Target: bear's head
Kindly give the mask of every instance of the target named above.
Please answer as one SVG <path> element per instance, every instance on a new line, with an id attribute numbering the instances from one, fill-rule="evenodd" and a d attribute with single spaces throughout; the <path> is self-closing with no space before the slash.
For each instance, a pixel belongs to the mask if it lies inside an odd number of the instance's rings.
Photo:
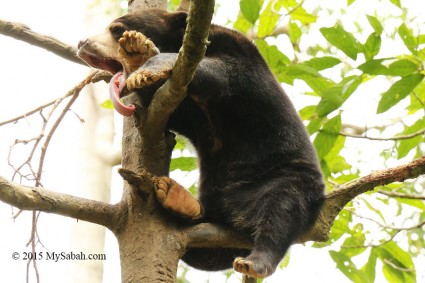
<path id="1" fill-rule="evenodd" d="M 110 96 L 113 104 L 118 112 L 125 116 L 130 116 L 134 113 L 135 109 L 134 105 L 124 106 L 120 100 L 125 90 L 126 80 L 128 76 L 146 62 L 146 60 L 160 52 L 164 52 L 177 53 L 181 47 L 186 25 L 187 12 L 167 12 L 162 10 L 152 9 L 127 14 L 113 21 L 103 33 L 91 37 L 80 41 L 78 45 L 78 55 L 91 66 L 110 72 L 113 76 L 110 83 Z"/>
<path id="2" fill-rule="evenodd" d="M 160 52 L 178 52 L 181 46 L 186 24 L 187 13 L 183 12 L 167 12 L 162 10 L 152 9 L 137 12 L 129 13 L 113 21 L 103 33 L 88 38 L 80 41 L 78 45 L 78 55 L 91 66 L 108 71 L 113 74 L 122 71 L 127 75 L 139 67 L 143 64 L 138 53 L 120 52 L 119 40 L 123 35 L 125 31 L 136 31 L 141 33 L 153 42 Z"/>

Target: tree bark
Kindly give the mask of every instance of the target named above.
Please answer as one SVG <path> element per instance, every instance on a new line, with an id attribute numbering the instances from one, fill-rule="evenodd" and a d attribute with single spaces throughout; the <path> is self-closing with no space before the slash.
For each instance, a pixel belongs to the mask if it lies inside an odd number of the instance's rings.
<path id="1" fill-rule="evenodd" d="M 48 191 L 41 188 L 30 188 L 11 183 L 0 177 L 0 200 L 22 209 L 46 211 L 95 223 L 105 226 L 113 231 L 119 242 L 123 282 L 176 282 L 177 263 L 187 247 L 252 247 L 250 241 L 230 230 L 211 224 L 206 223 L 193 226 L 179 224 L 159 206 L 152 192 L 152 183 L 146 171 L 159 176 L 168 174 L 171 151 L 174 143 L 172 134 L 163 132 L 161 128 L 152 129 L 146 126 L 161 125 L 167 116 L 157 117 L 151 109 L 145 109 L 124 120 L 123 151 L 123 168 L 121 172 L 126 180 L 122 200 L 117 206 Z M 377 186 L 416 177 L 425 173 L 425 158 L 422 157 L 406 165 L 379 171 L 341 186 L 328 195 L 320 217 L 312 231 L 301 238 L 299 242 L 310 240 L 325 241 L 334 219 L 347 202 L 356 196 Z M 154 99 L 163 99 L 168 96 L 178 103 L 185 96 L 185 89 L 192 76 L 174 76 L 180 78 L 186 78 L 176 87 L 170 87 L 174 82 L 167 82 Z M 171 108 L 165 110 L 157 108 L 155 113 L 168 113 Z M 142 7 L 135 0 L 130 7 Z M 156 7 L 165 8 L 164 0 Z M 129 99 L 136 99 L 130 95 Z"/>
<path id="2" fill-rule="evenodd" d="M 123 225 L 114 231 L 119 242 L 123 282 L 175 282 L 178 262 L 186 250 L 187 238 L 181 226 L 160 208 L 152 191 L 152 183 L 146 182 L 141 187 L 128 184 L 124 186 L 123 200 L 127 205 L 126 213 L 121 213 L 126 218 Z M 133 117 L 125 118 L 124 123 L 122 167 L 136 173 L 141 173 L 145 170 L 150 173 L 159 176 L 168 175 L 171 153 L 175 143 L 173 134 L 164 132 L 165 125 L 171 113 L 185 97 L 186 87 L 190 82 L 199 62 L 205 53 L 207 36 L 213 10 L 213 1 L 205 1 L 210 3 L 208 11 L 193 9 L 192 13 L 200 13 L 196 17 L 202 17 L 205 21 L 200 35 L 201 45 L 192 48 L 193 52 L 179 55 L 176 65 L 179 70 L 174 69 L 175 77 L 170 79 L 156 94 L 149 108 L 138 112 Z M 146 1 L 129 1 L 130 12 L 137 9 L 154 7 L 165 8 L 164 2 L 153 4 L 157 1 L 151 1 L 150 5 L 143 5 Z M 182 51 L 186 48 L 191 39 L 186 37 Z M 161 101 L 167 100 L 169 108 L 161 107 Z M 197 57 L 188 65 L 184 63 L 193 56 Z M 188 66 L 192 66 L 189 72 L 181 70 Z M 188 27 L 193 25 L 189 16 Z M 170 91 L 172 85 L 174 91 Z"/>

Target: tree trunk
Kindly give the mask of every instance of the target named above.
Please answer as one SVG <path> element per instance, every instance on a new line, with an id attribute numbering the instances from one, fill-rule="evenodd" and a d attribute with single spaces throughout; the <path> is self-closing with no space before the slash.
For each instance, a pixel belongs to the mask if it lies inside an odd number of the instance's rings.
<path id="1" fill-rule="evenodd" d="M 153 193 L 142 193 L 141 191 L 152 191 L 150 187 L 141 189 L 127 183 L 124 186 L 123 203 L 121 217 L 122 221 L 115 232 L 119 244 L 122 274 L 122 282 L 176 282 L 177 263 L 186 249 L 174 220 L 164 212 L 157 202 Z M 125 118 L 124 125 L 123 148 L 123 158 L 122 167 L 139 174 L 144 169 L 158 176 L 167 175 L 169 168 L 170 148 L 166 146 L 165 138 L 153 146 L 147 145 L 137 129 L 139 126 L 136 117 Z"/>
<path id="2" fill-rule="evenodd" d="M 153 193 L 143 193 L 136 187 L 125 182 L 123 200 L 127 207 L 122 207 L 121 218 L 122 222 L 114 232 L 118 240 L 120 251 L 122 282 L 176 282 L 177 264 L 185 250 L 184 242 L 175 221 L 168 216 L 159 206 Z M 162 136 L 160 140 L 154 144 L 145 140 L 138 130 L 144 127 L 138 122 L 143 120 L 142 113 L 135 113 L 134 117 L 124 118 L 123 145 L 123 155 L 122 168 L 141 174 L 143 169 L 158 176 L 168 175 L 171 150 L 174 145 L 170 139 L 166 140 L 166 135 Z M 149 7 L 166 8 L 166 1 L 152 1 L 148 4 L 143 1 L 129 1 L 129 11 Z M 152 191 L 151 188 L 146 188 L 141 191 Z"/>

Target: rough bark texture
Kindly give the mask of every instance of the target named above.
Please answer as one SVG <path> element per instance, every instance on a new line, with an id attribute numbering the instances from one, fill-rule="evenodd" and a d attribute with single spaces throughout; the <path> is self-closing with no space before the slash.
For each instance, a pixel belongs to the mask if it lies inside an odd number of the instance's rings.
<path id="1" fill-rule="evenodd" d="M 145 182 L 138 186 L 126 184 L 124 188 L 123 202 L 127 204 L 126 213 L 121 213 L 125 218 L 122 226 L 114 230 L 119 242 L 123 282 L 176 282 L 177 263 L 186 249 L 187 237 L 182 228 L 159 207 L 152 190 L 150 182 Z M 164 85 L 151 103 L 150 109 L 145 109 L 136 113 L 134 117 L 126 118 L 124 122 L 123 147 L 123 156 L 122 167 L 136 173 L 141 173 L 145 170 L 152 174 L 159 176 L 168 175 L 171 153 L 175 143 L 173 134 L 164 132 L 165 124 L 170 114 L 185 96 L 185 90 L 193 75 L 194 69 L 191 74 L 180 70 L 186 80 L 179 77 L 177 83 L 178 91 L 171 94 L 169 81 Z M 150 5 L 144 5 L 146 1 L 131 1 L 129 5 L 130 11 L 138 9 L 156 7 L 165 8 L 164 4 L 151 1 Z M 166 105 L 174 105 L 170 108 L 159 106 L 163 100 L 168 100 Z M 201 60 L 206 47 L 203 47 L 201 57 L 198 56 L 197 63 Z M 187 60 L 187 55 L 183 54 L 181 60 Z M 171 78 L 171 85 L 175 82 Z"/>
<path id="2" fill-rule="evenodd" d="M 178 81 L 177 87 L 170 87 L 173 83 L 167 82 L 154 99 L 157 103 L 152 109 L 139 111 L 132 118 L 125 118 L 123 141 L 123 157 L 122 166 L 127 169 L 120 172 L 126 180 L 122 199 L 118 206 L 57 193 L 40 188 L 28 188 L 8 181 L 0 177 L 0 200 L 22 209 L 46 211 L 106 226 L 114 232 L 119 242 L 123 282 L 176 282 L 177 262 L 187 247 L 251 247 L 251 242 L 233 231 L 211 224 L 206 223 L 193 226 L 179 224 L 159 206 L 152 192 L 152 183 L 146 171 L 159 176 L 168 174 L 171 150 L 174 145 L 173 135 L 162 131 L 158 125 L 164 125 L 171 108 L 165 103 L 160 103 L 167 97 L 176 102 L 184 98 L 186 85 L 190 82 L 191 75 L 185 74 L 181 76 L 174 75 L 183 81 Z M 425 173 L 425 156 L 405 165 L 376 172 L 343 185 L 327 195 L 326 201 L 318 221 L 312 230 L 301 238 L 299 242 L 310 240 L 323 241 L 327 240 L 329 232 L 335 218 L 343 207 L 356 196 L 372 189 L 377 186 L 416 177 Z M 142 7 L 154 7 L 165 8 L 165 1 L 139 1 L 135 0 L 130 2 L 130 10 Z M 38 38 L 36 42 L 46 42 L 43 48 L 60 53 L 50 46 L 45 38 Z M 206 43 L 199 35 L 193 38 L 201 45 Z M 201 60 L 203 46 L 195 59 L 186 53 L 193 60 Z M 191 60 L 182 59 L 183 64 L 192 64 Z M 0 20 L 0 33 L 6 34 L 2 27 Z M 200 2 L 204 5 L 210 1 L 194 1 L 194 3 Z M 24 36 L 21 40 L 31 41 Z M 179 69 L 185 73 L 185 67 Z M 128 99 L 136 99 L 130 95 Z"/>

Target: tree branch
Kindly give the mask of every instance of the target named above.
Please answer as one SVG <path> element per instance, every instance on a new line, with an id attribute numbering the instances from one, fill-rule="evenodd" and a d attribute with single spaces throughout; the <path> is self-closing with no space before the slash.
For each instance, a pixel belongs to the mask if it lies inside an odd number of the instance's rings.
<path id="1" fill-rule="evenodd" d="M 23 41 L 32 45 L 37 46 L 51 52 L 63 58 L 78 64 L 87 65 L 82 59 L 77 56 L 77 49 L 62 42 L 50 36 L 40 34 L 33 31 L 27 26 L 23 24 L 15 22 L 0 20 L 0 34 L 1 34 Z"/>
<path id="2" fill-rule="evenodd" d="M 344 206 L 350 201 L 357 196 L 368 191 L 372 190 L 376 187 L 386 185 L 395 182 L 401 182 L 407 179 L 415 178 L 421 175 L 425 174 L 425 157 L 422 157 L 404 165 L 374 172 L 366 176 L 356 179 L 341 186 L 328 194 L 318 220 L 312 230 L 304 236 L 302 240 L 326 241 L 328 239 L 328 235 L 335 219 Z"/>
<path id="3" fill-rule="evenodd" d="M 248 248 L 246 249 L 252 248 L 252 242 L 248 239 L 235 231 L 215 224 L 207 223 L 203 223 L 188 228 L 185 232 L 188 238 L 187 241 L 187 246 L 191 248 L 212 248 L 210 247 L 219 248 Z"/>
<path id="4" fill-rule="evenodd" d="M 198 66 L 205 54 L 208 42 L 208 34 L 214 8 L 214 1 L 211 0 L 207 1 L 191 1 L 190 4 L 186 30 L 182 48 L 181 48 L 170 79 L 158 90 L 150 104 L 147 115 L 143 131 L 146 138 L 152 141 L 156 141 L 162 136 L 166 124 L 171 114 L 186 96 L 187 86 L 191 81 Z"/>
<path id="5" fill-rule="evenodd" d="M 102 202 L 81 198 L 51 191 L 38 187 L 28 187 L 8 181 L 0 176 L 0 200 L 11 205 L 23 210 L 35 210 L 53 213 L 86 221 L 102 225 L 111 228 L 118 213 L 118 206 L 109 204 Z"/>
<path id="6" fill-rule="evenodd" d="M 340 186 L 338 189 L 328 194 L 326 197 L 325 203 L 321 210 L 319 218 L 312 230 L 301 236 L 296 242 L 301 243 L 308 241 L 328 241 L 329 233 L 335 219 L 344 206 L 355 197 L 363 193 L 374 189 L 375 187 L 385 185 L 394 182 L 399 182 L 425 174 L 425 156 L 404 165 L 375 172 L 369 175 L 362 177 Z M 251 242 L 234 231 L 212 224 L 205 223 L 188 228 L 188 247 L 207 247 L 214 248 L 218 247 L 237 248 L 249 248 L 253 246 Z M 417 225 L 424 225 L 422 223 Z"/>

